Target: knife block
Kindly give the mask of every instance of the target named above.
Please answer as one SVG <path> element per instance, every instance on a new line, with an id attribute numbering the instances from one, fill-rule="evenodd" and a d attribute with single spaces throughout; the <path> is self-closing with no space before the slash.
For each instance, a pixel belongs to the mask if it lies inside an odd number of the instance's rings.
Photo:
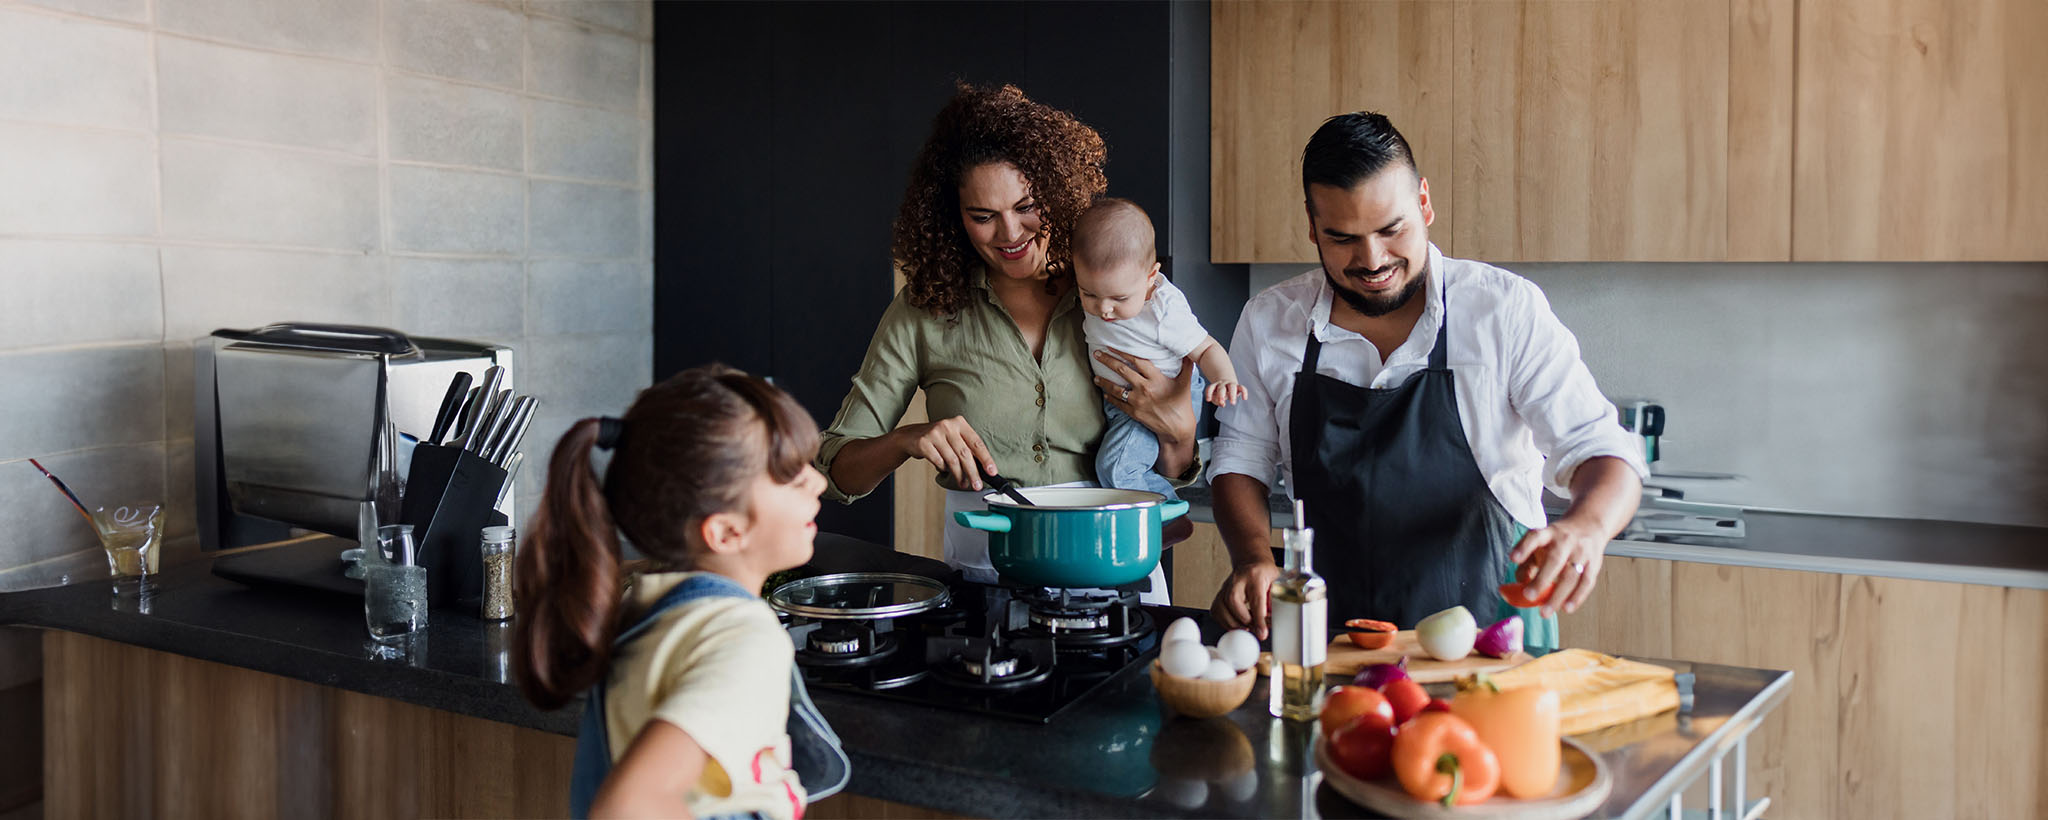
<path id="1" fill-rule="evenodd" d="M 426 567 L 430 606 L 439 609 L 474 604 L 481 599 L 482 581 L 480 538 L 483 527 L 508 524 L 505 516 L 495 510 L 496 500 L 508 474 L 471 451 L 449 446 L 421 444 L 414 448 L 406 489 L 401 502 L 400 523 L 412 524 L 422 566 Z"/>

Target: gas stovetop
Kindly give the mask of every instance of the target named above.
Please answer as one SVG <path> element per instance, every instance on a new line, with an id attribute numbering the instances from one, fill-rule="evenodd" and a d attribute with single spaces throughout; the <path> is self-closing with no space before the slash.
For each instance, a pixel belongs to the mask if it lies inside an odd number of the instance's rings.
<path id="1" fill-rule="evenodd" d="M 1080 591 L 976 584 L 955 579 L 940 592 L 912 595 L 863 587 L 817 596 L 862 617 L 823 617 L 822 607 L 796 606 L 797 614 L 784 610 L 785 624 L 797 649 L 797 661 L 812 691 L 835 691 L 1037 722 L 1049 722 L 1117 674 L 1148 659 L 1158 643 L 1156 619 L 1139 604 L 1137 588 Z M 912 607 L 899 602 L 924 595 L 920 612 L 892 613 Z"/>

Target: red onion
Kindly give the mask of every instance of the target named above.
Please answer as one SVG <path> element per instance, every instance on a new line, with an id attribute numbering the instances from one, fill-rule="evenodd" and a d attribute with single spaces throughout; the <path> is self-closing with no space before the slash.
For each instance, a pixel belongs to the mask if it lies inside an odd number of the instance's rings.
<path id="1" fill-rule="evenodd" d="M 1408 657 L 1404 654 L 1396 664 L 1376 664 L 1365 667 L 1358 672 L 1354 678 L 1354 684 L 1377 691 L 1393 681 L 1409 678 L 1406 668 Z"/>
<path id="2" fill-rule="evenodd" d="M 1481 654 L 1496 658 L 1506 658 L 1524 650 L 1524 625 L 1520 615 L 1512 615 L 1487 627 L 1479 633 L 1474 644 L 1474 650 Z"/>

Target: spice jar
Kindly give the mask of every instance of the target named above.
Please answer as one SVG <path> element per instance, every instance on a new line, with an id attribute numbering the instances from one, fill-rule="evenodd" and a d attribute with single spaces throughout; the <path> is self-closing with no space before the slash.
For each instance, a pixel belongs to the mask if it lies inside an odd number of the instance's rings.
<path id="1" fill-rule="evenodd" d="M 481 617 L 487 620 L 501 620 L 511 618 L 514 614 L 512 591 L 512 575 L 516 534 L 515 528 L 508 526 L 494 526 L 482 528 L 481 552 L 483 565 L 483 589 Z"/>

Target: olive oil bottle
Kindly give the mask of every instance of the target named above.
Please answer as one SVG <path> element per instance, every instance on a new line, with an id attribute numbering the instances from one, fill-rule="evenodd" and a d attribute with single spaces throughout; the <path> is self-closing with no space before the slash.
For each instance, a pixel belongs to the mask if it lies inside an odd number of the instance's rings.
<path id="1" fill-rule="evenodd" d="M 1291 720 L 1308 721 L 1316 719 L 1324 682 L 1324 667 L 1327 651 L 1327 584 L 1312 568 L 1313 530 L 1307 526 L 1304 501 L 1294 500 L 1294 525 L 1283 533 L 1285 566 L 1269 589 L 1273 668 L 1269 669 L 1270 714 Z"/>

